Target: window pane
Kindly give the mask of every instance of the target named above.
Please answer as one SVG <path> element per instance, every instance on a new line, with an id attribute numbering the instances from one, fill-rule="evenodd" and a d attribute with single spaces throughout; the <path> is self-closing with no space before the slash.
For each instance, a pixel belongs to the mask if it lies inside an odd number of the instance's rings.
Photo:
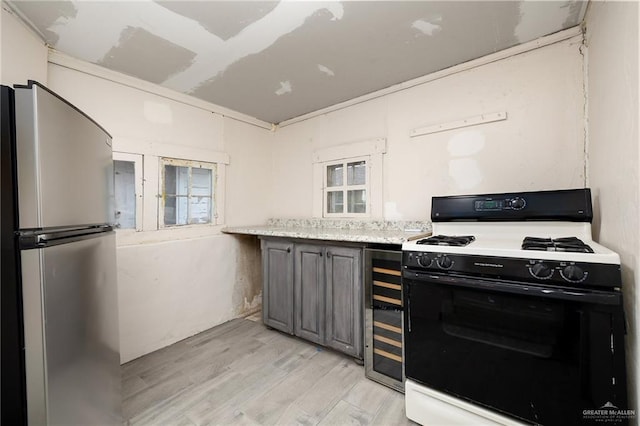
<path id="1" fill-rule="evenodd" d="M 347 163 L 347 185 L 362 185 L 366 184 L 366 161 Z"/>
<path id="2" fill-rule="evenodd" d="M 188 198 L 180 196 L 178 197 L 167 195 L 165 197 L 164 220 L 164 225 L 183 225 L 187 224 L 188 212 Z"/>
<path id="3" fill-rule="evenodd" d="M 114 165 L 115 204 L 116 210 L 116 222 L 119 228 L 126 229 L 135 229 L 136 204 L 135 183 L 135 162 L 115 160 Z"/>
<path id="4" fill-rule="evenodd" d="M 348 213 L 366 213 L 366 190 L 348 190 Z"/>
<path id="5" fill-rule="evenodd" d="M 174 166 L 170 165 L 165 165 L 165 193 L 169 195 L 181 195 L 185 196 L 188 195 L 188 176 L 189 168 L 187 167 Z"/>
<path id="6" fill-rule="evenodd" d="M 171 196 L 165 196 L 164 209 L 164 221 L 165 225 L 176 225 L 176 201 L 175 197 Z"/>
<path id="7" fill-rule="evenodd" d="M 327 187 L 343 186 L 343 170 L 344 168 L 342 164 L 337 165 L 327 166 Z"/>
<path id="8" fill-rule="evenodd" d="M 174 226 L 194 224 L 207 224 L 215 221 L 215 204 L 214 194 L 215 172 L 217 167 L 216 163 L 201 163 L 184 160 L 170 159 L 161 158 L 164 181 L 161 183 L 163 190 L 164 204 L 165 208 L 160 213 L 161 226 Z"/>
<path id="9" fill-rule="evenodd" d="M 206 196 L 210 197 L 212 194 L 212 170 L 210 169 L 192 168 L 192 190 L 191 195 L 200 196 Z"/>
<path id="10" fill-rule="evenodd" d="M 330 213 L 343 213 L 344 209 L 343 191 L 332 191 L 327 193 L 327 207 L 328 205 L 327 212 Z"/>
<path id="11" fill-rule="evenodd" d="M 180 197 L 176 197 L 176 225 L 184 225 L 188 223 L 188 197 L 178 196 Z"/>
<path id="12" fill-rule="evenodd" d="M 190 209 L 191 219 L 189 223 L 196 224 L 207 223 L 211 223 L 211 198 L 205 197 L 190 197 Z"/>

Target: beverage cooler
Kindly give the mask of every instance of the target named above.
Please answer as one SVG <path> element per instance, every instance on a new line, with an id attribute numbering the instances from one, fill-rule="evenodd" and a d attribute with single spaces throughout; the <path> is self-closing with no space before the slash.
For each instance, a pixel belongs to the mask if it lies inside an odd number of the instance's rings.
<path id="1" fill-rule="evenodd" d="M 404 387 L 402 323 L 403 301 L 402 295 L 401 268 L 402 254 L 398 246 L 398 250 L 378 249 L 365 249 L 365 290 L 364 294 L 365 318 L 365 372 L 366 377 L 404 393 Z"/>

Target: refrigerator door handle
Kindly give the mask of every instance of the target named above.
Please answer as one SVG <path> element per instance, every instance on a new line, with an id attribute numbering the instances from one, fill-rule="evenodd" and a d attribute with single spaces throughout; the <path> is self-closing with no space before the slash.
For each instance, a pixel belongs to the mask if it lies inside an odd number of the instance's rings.
<path id="1" fill-rule="evenodd" d="M 91 238 L 99 236 L 102 234 L 113 231 L 113 225 L 101 225 L 72 229 L 50 230 L 24 231 L 19 233 L 19 246 L 21 250 L 45 248 L 50 246 L 67 243 L 76 240 Z"/>

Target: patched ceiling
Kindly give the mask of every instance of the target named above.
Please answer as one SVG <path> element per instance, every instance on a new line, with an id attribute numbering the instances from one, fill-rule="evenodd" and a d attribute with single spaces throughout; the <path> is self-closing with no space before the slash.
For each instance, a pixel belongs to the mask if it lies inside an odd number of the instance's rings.
<path id="1" fill-rule="evenodd" d="M 58 51 L 237 111 L 271 123 L 277 123 L 532 40 L 580 24 L 584 16 L 586 1 L 341 1 L 319 2 L 307 1 L 11 1 L 10 5 Z"/>

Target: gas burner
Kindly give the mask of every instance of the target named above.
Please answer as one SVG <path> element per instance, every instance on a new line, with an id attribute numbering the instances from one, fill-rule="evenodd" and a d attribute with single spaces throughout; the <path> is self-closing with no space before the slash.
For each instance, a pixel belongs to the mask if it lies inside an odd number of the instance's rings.
<path id="1" fill-rule="evenodd" d="M 522 243 L 522 249 L 525 250 L 551 251 L 562 252 L 594 253 L 593 249 L 581 240 L 575 237 L 571 237 L 557 238 L 553 239 L 549 238 L 525 237 Z"/>
<path id="2" fill-rule="evenodd" d="M 438 235 L 419 240 L 417 244 L 435 245 L 446 246 L 459 246 L 457 247 L 465 246 L 469 244 L 475 240 L 475 236 L 455 236 Z"/>

